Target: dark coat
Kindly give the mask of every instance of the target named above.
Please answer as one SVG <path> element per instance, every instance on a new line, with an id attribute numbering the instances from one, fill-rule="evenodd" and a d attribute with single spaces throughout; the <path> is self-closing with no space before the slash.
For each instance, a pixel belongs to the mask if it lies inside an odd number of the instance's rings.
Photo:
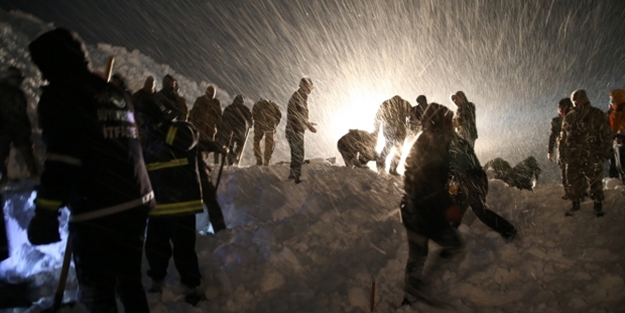
<path id="1" fill-rule="evenodd" d="M 244 139 L 247 129 L 253 125 L 253 120 L 251 110 L 241 102 L 235 101 L 224 109 L 221 123 L 219 127 L 219 135 L 221 139 L 220 142 L 227 142 L 230 133 L 233 133 L 233 140 L 240 139 Z"/>
<path id="2" fill-rule="evenodd" d="M 153 205 L 151 187 L 144 163 L 135 123 L 132 104 L 127 94 L 122 90 L 107 83 L 98 76 L 85 71 L 76 73 L 60 81 L 54 81 L 43 87 L 38 107 L 39 120 L 43 140 L 47 147 L 48 154 L 41 177 L 41 186 L 37 196 L 37 203 L 55 204 L 49 207 L 67 205 L 71 208 L 73 219 L 81 218 L 81 214 L 99 211 L 104 212 L 112 207 L 136 202 L 134 207 L 147 203 Z"/>
<path id="3" fill-rule="evenodd" d="M 197 98 L 190 112 L 189 121 L 196 127 L 199 132 L 200 136 L 199 140 L 203 142 L 211 141 L 215 141 L 215 135 L 218 130 L 219 123 L 221 122 L 222 116 L 222 111 L 220 101 L 215 98 L 210 98 L 206 95 Z"/>
<path id="4" fill-rule="evenodd" d="M 254 128 L 255 132 L 275 131 L 281 119 L 282 114 L 277 104 L 269 100 L 262 99 L 253 105 L 252 110 L 252 114 L 254 122 Z"/>
<path id="5" fill-rule="evenodd" d="M 436 234 L 450 225 L 445 216 L 445 210 L 453 204 L 452 199 L 448 192 L 447 185 L 450 165 L 449 148 L 449 140 L 444 140 L 443 135 L 425 130 L 418 138 L 407 156 L 404 184 L 406 203 L 401 212 L 404 225 L 408 230 L 428 236 Z"/>

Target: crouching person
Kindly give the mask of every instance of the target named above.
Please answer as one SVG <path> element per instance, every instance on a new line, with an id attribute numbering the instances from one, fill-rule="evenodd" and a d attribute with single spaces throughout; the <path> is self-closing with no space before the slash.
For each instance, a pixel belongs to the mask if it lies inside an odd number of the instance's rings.
<path id="1" fill-rule="evenodd" d="M 421 301 L 430 304 L 436 303 L 427 294 L 428 280 L 433 277 L 440 266 L 440 262 L 436 263 L 428 274 L 423 272 L 428 253 L 428 241 L 433 240 L 443 248 L 439 255 L 439 259 L 446 259 L 458 253 L 463 244 L 456 230 L 452 227 L 450 222 L 456 223 L 463 217 L 458 205 L 454 204 L 448 192 L 447 186 L 450 164 L 449 148 L 453 133 L 452 119 L 453 113 L 445 107 L 433 102 L 425 111 L 422 121 L 423 131 L 411 149 L 406 160 L 406 167 L 404 183 L 405 193 L 401 207 L 402 220 L 407 232 L 409 251 L 405 272 L 405 296 L 403 305 L 408 305 L 415 301 Z"/>
<path id="2" fill-rule="evenodd" d="M 198 171 L 196 146 L 198 141 L 198 133 L 190 123 L 174 120 L 175 113 L 168 110 L 157 100 L 145 104 L 145 111 L 138 114 L 142 119 L 143 149 L 145 162 L 156 199 L 156 207 L 149 215 L 145 248 L 145 252 L 149 267 L 147 274 L 152 280 L 152 286 L 148 292 L 161 292 L 170 258 L 173 256 L 175 266 L 180 275 L 181 282 L 186 288 L 186 301 L 195 304 L 204 297 L 199 288 L 201 277 L 195 246 L 196 241 L 195 214 L 203 212 L 201 188 Z"/>
<path id="3" fill-rule="evenodd" d="M 48 155 L 46 159 L 36 200 L 35 214 L 28 227 L 28 239 L 34 246 L 59 241 L 59 207 L 70 207 L 69 235 L 80 293 L 80 300 L 89 312 L 117 312 L 116 291 L 126 312 L 150 312 L 141 281 L 141 267 L 144 232 L 149 210 L 154 206 L 153 195 L 143 160 L 130 98 L 124 91 L 108 83 L 89 70 L 89 62 L 82 43 L 75 34 L 65 29 L 58 28 L 41 35 L 27 46 L 33 61 L 49 84 L 43 87 L 38 106 L 38 118 Z"/>
<path id="4" fill-rule="evenodd" d="M 352 167 L 365 168 L 367 163 L 371 161 L 377 160 L 378 156 L 375 150 L 375 147 L 377 139 L 375 135 L 362 130 L 350 129 L 348 133 L 340 138 L 337 144 L 337 147 L 342 156 L 346 166 L 352 168 Z"/>

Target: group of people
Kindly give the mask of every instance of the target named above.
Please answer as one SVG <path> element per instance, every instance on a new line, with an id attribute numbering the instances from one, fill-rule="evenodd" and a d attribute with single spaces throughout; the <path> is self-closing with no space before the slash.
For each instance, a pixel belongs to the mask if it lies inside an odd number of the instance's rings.
<path id="1" fill-rule="evenodd" d="M 588 195 L 593 201 L 593 210 L 597 217 L 604 216 L 603 205 L 604 196 L 603 189 L 603 166 L 606 160 L 610 159 L 610 176 L 624 179 L 622 163 L 623 157 L 622 153 L 625 128 L 625 89 L 615 89 L 609 93 L 610 103 L 607 114 L 598 108 L 591 105 L 585 90 L 580 89 L 573 92 L 570 97 L 561 99 L 557 104 L 558 116 L 552 119 L 547 158 L 551 163 L 554 159 L 554 153 L 557 146 L 558 157 L 557 161 L 560 167 L 563 187 L 565 192 L 563 199 L 572 201 L 572 206 L 564 215 L 571 216 L 580 209 L 581 203 Z"/>
<path id="2" fill-rule="evenodd" d="M 31 57 L 49 84 L 43 87 L 37 109 L 39 124 L 48 153 L 41 176 L 33 154 L 25 97 L 19 86 L 24 78 L 16 68 L 0 85 L 2 132 L 0 136 L 0 156 L 6 161 L 11 144 L 22 152 L 33 177 L 40 177 L 35 212 L 27 231 L 31 244 L 42 245 L 59 241 L 59 209 L 66 206 L 71 210 L 69 235 L 82 301 L 89 311 L 116 311 L 116 293 L 127 312 L 149 312 L 141 279 L 141 258 L 144 250 L 149 265 L 148 276 L 153 280 L 148 292 L 160 292 L 172 257 L 187 292 L 185 299 L 194 304 L 202 300 L 201 275 L 195 248 L 195 215 L 206 208 L 215 233 L 227 228 L 216 197 L 216 186 L 212 183 L 208 161 L 210 154 L 230 165 L 238 163 L 250 130 L 254 128 L 254 155 L 259 166 L 268 165 L 272 154 L 276 129 L 282 117 L 279 105 L 263 98 L 248 110 L 240 94 L 222 111 L 214 86 L 210 85 L 189 111 L 186 101 L 178 92 L 177 79 L 165 74 L 160 91 L 156 92 L 154 76 L 148 77 L 142 89 L 131 95 L 122 77 L 116 74 L 110 83 L 90 69 L 83 43 L 73 32 L 58 27 L 38 37 L 28 46 Z M 373 133 L 352 129 L 338 141 L 337 147 L 348 167 L 365 167 L 368 162 L 375 161 L 379 172 L 384 172 L 386 159 L 394 147 L 389 173 L 396 176 L 404 141 L 409 133 L 419 134 L 405 161 L 404 196 L 400 204 L 402 221 L 406 229 L 409 251 L 405 272 L 405 304 L 428 300 L 426 289 L 440 263 L 435 264 L 428 273 L 423 272 L 430 239 L 442 246 L 438 257 L 444 259 L 454 256 L 462 247 L 462 241 L 456 230 L 469 207 L 482 222 L 509 240 L 516 235 L 516 227 L 487 207 L 488 181 L 486 167 L 501 167 L 508 171 L 526 172 L 535 177 L 541 172 L 534 157 L 513 168 L 502 159 L 491 160 L 483 168 L 473 150 L 477 135 L 475 107 L 461 90 L 449 97 L 457 107 L 456 115 L 442 104 L 428 102 L 424 95 L 417 96 L 415 107 L 398 95 L 384 101 L 376 113 Z M 578 90 L 558 104 L 560 118 L 553 119 L 548 158 L 553 161 L 553 149 L 557 145 L 566 198 L 574 203 L 568 215 L 577 210 L 588 186 L 597 216 L 602 214 L 601 166 L 612 148 L 616 167 L 622 176 L 621 152 L 625 119 L 625 90 L 612 91 L 609 115 L 591 106 L 585 91 Z M 316 124 L 309 120 L 308 97 L 314 89 L 312 79 L 304 77 L 288 102 L 285 133 L 291 152 L 289 179 L 301 183 L 305 131 L 317 132 Z M 386 142 L 380 154 L 374 150 L 380 130 Z M 519 188 L 532 190 L 526 181 L 510 181 Z M 6 182 L 6 168 L 0 168 L 2 183 Z M 259 147 L 264 138 L 265 152 Z M 8 251 L 0 250 L 5 259 Z"/>
<path id="3" fill-rule="evenodd" d="M 40 179 L 35 205 L 35 214 L 28 225 L 27 234 L 32 245 L 44 245 L 60 241 L 58 217 L 63 206 L 71 210 L 67 253 L 72 253 L 80 289 L 80 299 L 89 311 L 116 312 L 116 294 L 120 299 L 126 312 L 150 312 L 141 280 L 141 261 L 144 250 L 149 267 L 147 274 L 153 281 L 147 292 L 161 292 L 169 262 L 172 256 L 182 284 L 186 288 L 185 301 L 194 304 L 202 300 L 201 274 L 195 249 L 196 234 L 195 215 L 206 208 L 215 233 L 227 228 L 216 197 L 216 186 L 212 183 L 208 158 L 213 152 L 215 164 L 222 155 L 222 162 L 231 165 L 238 163 L 250 129 L 254 125 L 254 153 L 258 165 L 268 165 L 273 151 L 275 131 L 282 117 L 279 106 L 271 100 L 261 99 L 249 110 L 240 94 L 222 111 L 214 86 L 209 85 L 204 96 L 198 97 L 190 112 L 185 100 L 180 94 L 177 80 L 171 75 L 164 75 L 161 90 L 156 91 L 154 77 L 148 77 L 140 90 L 131 94 L 122 75 L 114 74 L 108 82 L 106 76 L 92 71 L 83 43 L 75 33 L 63 28 L 57 28 L 40 36 L 28 45 L 31 58 L 49 84 L 43 86 L 37 109 L 38 120 L 47 154 L 40 178 L 30 139 L 31 129 L 24 92 L 19 88 L 24 78 L 16 67 L 9 68 L 7 77 L 0 77 L 1 118 L 0 152 L 3 162 L 1 181 L 3 185 L 7 183 L 6 163 L 11 146 L 20 150 L 33 178 Z M 307 97 L 313 89 L 312 79 L 305 77 L 289 101 L 287 114 L 286 133 L 292 152 L 291 172 L 289 177 L 299 184 L 304 154 L 304 130 L 316 132 L 315 124 L 308 120 Z M 1 257 L 5 260 L 8 256 L 6 232 L 2 229 Z M 266 151 L 261 152 L 260 143 L 264 138 Z"/>

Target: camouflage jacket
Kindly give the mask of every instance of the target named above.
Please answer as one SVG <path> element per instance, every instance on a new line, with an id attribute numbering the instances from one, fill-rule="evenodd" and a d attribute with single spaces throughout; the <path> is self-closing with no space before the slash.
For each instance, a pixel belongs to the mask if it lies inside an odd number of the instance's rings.
<path id="1" fill-rule="evenodd" d="M 601 162 L 608 157 L 610 149 L 612 146 L 612 136 L 607 116 L 604 112 L 597 108 L 593 107 L 589 104 L 580 107 L 576 107 L 567 114 L 564 118 L 560 138 L 559 149 L 559 153 L 561 161 L 566 163 L 575 162 Z"/>

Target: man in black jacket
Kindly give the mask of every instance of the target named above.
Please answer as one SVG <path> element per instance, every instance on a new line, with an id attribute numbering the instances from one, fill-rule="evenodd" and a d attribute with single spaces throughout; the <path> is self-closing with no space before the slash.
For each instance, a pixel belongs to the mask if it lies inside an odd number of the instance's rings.
<path id="1" fill-rule="evenodd" d="M 143 239 L 148 212 L 154 207 L 153 193 L 143 160 L 133 113 L 133 106 L 127 94 L 90 71 L 83 44 L 73 32 L 58 28 L 43 34 L 28 45 L 31 57 L 49 84 L 43 87 L 38 107 L 38 115 L 43 138 L 48 154 L 41 177 L 41 185 L 37 195 L 35 214 L 28 227 L 28 239 L 36 245 L 60 241 L 58 216 L 60 208 L 66 206 L 71 210 L 69 233 L 82 302 L 90 312 L 117 312 L 116 290 L 126 312 L 150 312 L 141 281 L 141 267 Z"/>
<path id="2" fill-rule="evenodd" d="M 402 202 L 401 209 L 402 220 L 407 232 L 409 254 L 405 271 L 405 293 L 404 304 L 409 304 L 415 301 L 431 302 L 427 294 L 427 281 L 434 276 L 439 268 L 440 262 L 435 262 L 428 273 L 424 273 L 424 267 L 428 254 L 428 243 L 431 239 L 442 247 L 438 255 L 439 259 L 447 259 L 458 253 L 462 246 L 462 240 L 451 224 L 458 223 L 462 217 L 461 211 L 458 205 L 454 203 L 448 191 L 447 184 L 450 166 L 450 155 L 449 150 L 453 134 L 452 122 L 453 112 L 441 105 L 432 102 L 424 113 L 422 120 L 423 131 L 411 149 L 407 157 L 404 183 L 405 195 Z"/>

